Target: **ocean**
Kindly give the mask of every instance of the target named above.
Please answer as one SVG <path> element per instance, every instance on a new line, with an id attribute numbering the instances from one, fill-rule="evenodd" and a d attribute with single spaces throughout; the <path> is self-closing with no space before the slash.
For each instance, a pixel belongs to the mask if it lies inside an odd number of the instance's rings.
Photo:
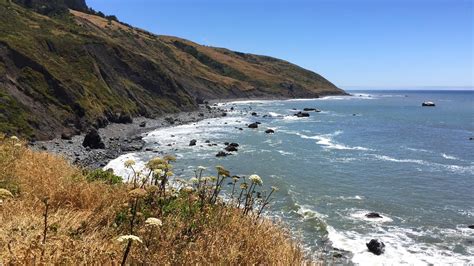
<path id="1" fill-rule="evenodd" d="M 176 155 L 175 173 L 182 178 L 192 178 L 194 169 L 200 165 L 212 168 L 216 165 L 223 165 L 235 175 L 259 174 L 265 185 L 279 187 L 272 205 L 265 215 L 285 223 L 302 242 L 309 254 L 330 261 L 335 248 L 350 252 L 350 262 L 363 265 L 398 264 L 474 264 L 474 230 L 467 227 L 474 224 L 474 141 L 468 138 L 474 137 L 474 91 L 349 91 L 354 96 L 334 96 L 316 99 L 252 101 L 227 102 L 218 105 L 225 109 L 235 108 L 225 117 L 209 119 L 192 124 L 160 129 L 149 133 L 144 137 L 147 147 Z M 124 155 L 112 161 L 106 167 L 127 178 L 127 170 L 123 168 L 123 161 L 131 158 L 142 164 L 157 154 L 143 151 Z M 386 252 L 379 256 L 369 253 L 365 244 L 373 238 L 381 239 L 386 245 Z M 225 147 L 224 142 L 237 142 L 240 150 L 227 157 L 218 158 L 214 155 Z M 309 112 L 311 117 L 299 118 L 292 115 L 304 108 L 319 108 L 321 112 Z M 369 212 L 379 212 L 384 218 L 371 220 L 364 216 Z M 421 107 L 422 101 L 434 101 L 437 107 Z M 247 128 L 246 123 L 261 122 L 258 129 Z M 275 129 L 274 135 L 264 133 L 267 128 Z M 188 146 L 191 139 L 197 139 L 197 146 Z M 208 146 L 206 140 L 219 145 Z M 251 116 L 249 112 L 256 112 L 259 117 Z"/>

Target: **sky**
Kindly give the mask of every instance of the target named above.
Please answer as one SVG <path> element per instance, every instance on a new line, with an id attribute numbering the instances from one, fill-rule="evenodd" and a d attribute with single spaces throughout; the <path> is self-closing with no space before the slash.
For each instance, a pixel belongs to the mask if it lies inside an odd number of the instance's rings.
<path id="1" fill-rule="evenodd" d="M 443 87 L 474 87 L 474 29 L 473 0 L 201 0 L 87 0 L 88 5 L 109 15 L 114 14 L 122 21 L 157 34 L 177 36 L 205 45 L 223 47 L 242 52 L 267 55 L 286 60 L 318 73 L 342 88 L 357 87 L 373 87 L 383 88 L 436 86 Z"/>

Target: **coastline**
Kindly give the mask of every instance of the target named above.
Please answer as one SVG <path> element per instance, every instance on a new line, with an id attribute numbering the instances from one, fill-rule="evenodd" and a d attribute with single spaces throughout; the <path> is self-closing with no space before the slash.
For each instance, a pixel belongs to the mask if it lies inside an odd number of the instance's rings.
<path id="1" fill-rule="evenodd" d="M 34 150 L 48 152 L 60 155 L 72 163 L 82 167 L 95 169 L 106 166 L 108 162 L 124 154 L 135 151 L 139 151 L 143 149 L 145 144 L 141 135 L 159 128 L 194 123 L 206 119 L 219 117 L 223 116 L 226 111 L 214 105 L 214 103 L 209 105 L 199 105 L 198 110 L 187 112 L 182 112 L 171 114 L 166 114 L 160 117 L 155 118 L 135 117 L 132 123 L 124 124 L 116 123 L 112 123 L 103 128 L 98 129 L 99 134 L 105 145 L 105 149 L 92 149 L 84 147 L 82 143 L 86 133 L 84 132 L 79 135 L 72 136 L 70 140 L 60 138 L 60 137 L 50 140 L 30 143 L 30 147 Z M 141 126 L 142 122 L 147 125 Z"/>
<path id="2" fill-rule="evenodd" d="M 144 134 L 160 128 L 183 125 L 198 122 L 205 119 L 222 117 L 228 110 L 219 108 L 219 104 L 224 104 L 232 102 L 247 101 L 270 101 L 274 100 L 313 99 L 324 98 L 328 96 L 354 96 L 350 94 L 345 94 L 341 95 L 324 95 L 317 98 L 296 98 L 274 97 L 238 98 L 214 99 L 210 100 L 205 104 L 200 104 L 197 110 L 186 112 L 186 111 L 168 114 L 156 118 L 134 117 L 132 123 L 111 123 L 103 128 L 99 128 L 98 131 L 105 145 L 105 149 L 90 149 L 83 146 L 82 142 L 86 134 L 86 132 L 73 136 L 70 140 L 59 137 L 51 140 L 41 141 L 37 141 L 30 143 L 30 147 L 34 150 L 48 152 L 60 155 L 72 163 L 82 167 L 94 169 L 105 167 L 109 162 L 126 153 L 143 150 L 145 144 L 142 138 Z M 140 127 L 141 123 L 146 123 L 146 126 Z M 156 149 L 151 152 L 158 152 Z"/>

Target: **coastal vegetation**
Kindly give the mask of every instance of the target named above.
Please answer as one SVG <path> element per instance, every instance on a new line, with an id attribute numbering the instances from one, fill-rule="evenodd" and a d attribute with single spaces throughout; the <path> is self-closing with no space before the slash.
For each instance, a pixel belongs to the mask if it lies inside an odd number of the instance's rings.
<path id="1" fill-rule="evenodd" d="M 87 131 L 91 126 L 102 127 L 112 122 L 120 122 L 123 116 L 133 117 L 142 116 L 153 118 L 168 113 L 194 110 L 206 99 L 215 99 L 261 97 L 273 98 L 316 97 L 323 95 L 345 93 L 320 75 L 279 59 L 231 51 L 226 49 L 205 46 L 176 37 L 156 35 L 120 22 L 113 16 L 106 16 L 89 8 L 80 0 L 57 0 L 53 1 L 37 0 L 0 0 L 0 128 L 3 132 L 38 140 L 49 139 L 60 136 L 63 132 L 74 134 Z"/>
<path id="2" fill-rule="evenodd" d="M 92 172 L 77 168 L 59 156 L 30 150 L 19 138 L 0 135 L 0 224 L 0 256 L 2 263 L 25 264 L 49 263 L 60 264 L 136 264 L 143 263 L 176 264 L 216 263 L 233 264 L 301 264 L 305 260 L 300 246 L 292 239 L 284 228 L 260 215 L 271 200 L 271 196 L 277 189 L 273 187 L 266 190 L 261 177 L 254 175 L 246 177 L 233 175 L 222 166 L 216 166 L 216 176 L 210 175 L 215 171 L 201 166 L 197 168 L 194 177 L 176 177 L 171 163 L 176 159 L 170 155 L 155 158 L 149 161 L 144 169 L 137 169 L 134 161 L 126 161 L 124 166 L 133 172 L 124 183 L 110 171 L 97 170 Z"/>

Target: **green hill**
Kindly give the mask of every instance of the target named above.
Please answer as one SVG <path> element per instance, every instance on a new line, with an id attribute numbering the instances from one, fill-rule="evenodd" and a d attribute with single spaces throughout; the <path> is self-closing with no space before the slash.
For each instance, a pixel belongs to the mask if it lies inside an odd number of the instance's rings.
<path id="1" fill-rule="evenodd" d="M 101 13 L 88 9 L 83 0 L 19 0 L 14 3 L 8 0 L 0 0 L 0 131 L 38 139 L 52 138 L 64 131 L 80 132 L 92 125 L 103 126 L 109 122 L 117 121 L 124 115 L 153 117 L 166 113 L 195 109 L 202 99 L 218 99 L 264 97 L 278 98 L 311 97 L 345 93 L 321 76 L 285 61 L 270 57 L 236 52 L 221 48 L 208 47 L 175 37 L 155 35 L 119 22 L 113 16 L 105 17 Z"/>

